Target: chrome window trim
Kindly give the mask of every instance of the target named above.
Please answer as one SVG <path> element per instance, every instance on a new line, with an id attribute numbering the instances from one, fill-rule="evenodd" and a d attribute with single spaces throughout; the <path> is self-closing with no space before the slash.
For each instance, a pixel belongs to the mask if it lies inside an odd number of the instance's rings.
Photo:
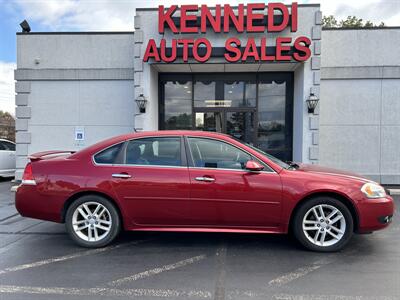
<path id="1" fill-rule="evenodd" d="M 276 173 L 277 175 L 277 172 L 271 168 L 268 164 L 262 161 L 244 149 L 238 147 L 230 142 L 223 140 L 211 137 L 196 136 L 186 135 L 186 137 L 188 140 L 188 145 L 189 143 L 189 138 L 196 138 L 207 139 L 222 142 L 230 145 L 244 152 L 249 155 L 252 159 L 255 159 L 263 165 L 270 169 L 270 171 L 262 170 L 256 172 L 269 173 Z M 255 172 L 250 170 L 242 169 L 235 169 L 217 168 L 199 167 L 195 167 L 189 166 L 189 169 L 198 169 L 219 170 L 227 170 L 232 171 L 232 170 L 236 171 L 249 172 Z M 191 156 L 192 162 L 193 160 L 193 155 L 191 149 L 189 144 L 189 151 Z"/>

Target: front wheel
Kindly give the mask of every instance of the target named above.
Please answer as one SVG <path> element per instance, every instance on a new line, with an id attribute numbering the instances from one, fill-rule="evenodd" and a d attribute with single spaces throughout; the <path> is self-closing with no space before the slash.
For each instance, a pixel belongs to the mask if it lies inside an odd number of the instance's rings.
<path id="1" fill-rule="evenodd" d="M 302 204 L 294 217 L 293 228 L 294 235 L 301 244 L 310 250 L 324 252 L 332 252 L 342 250 L 351 238 L 353 231 L 353 218 L 348 208 L 340 201 L 334 198 L 328 197 L 316 197 Z"/>
<path id="2" fill-rule="evenodd" d="M 113 204 L 108 200 L 100 196 L 94 195 L 86 195 L 74 201 L 67 210 L 66 217 L 66 228 L 69 235 L 78 245 L 91 248 L 104 247 L 113 241 L 117 236 L 121 227 L 121 223 L 118 212 Z"/>

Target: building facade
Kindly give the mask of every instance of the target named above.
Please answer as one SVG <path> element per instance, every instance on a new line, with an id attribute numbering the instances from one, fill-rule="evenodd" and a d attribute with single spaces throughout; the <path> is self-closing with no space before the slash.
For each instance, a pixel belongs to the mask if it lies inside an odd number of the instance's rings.
<path id="1" fill-rule="evenodd" d="M 138 130 L 191 129 L 223 132 L 255 145 L 281 159 L 310 163 L 318 163 L 357 172 L 386 184 L 400 184 L 400 106 L 400 58 L 398 54 L 400 39 L 400 28 L 340 30 L 321 30 L 322 16 L 319 5 L 279 5 L 274 8 L 255 4 L 240 7 L 220 6 L 213 8 L 190 6 L 136 10 L 134 32 L 17 33 L 16 103 L 17 179 L 20 179 L 29 154 L 50 149 L 79 149 L 110 136 Z M 320 101 L 313 113 L 308 110 L 307 101 L 313 95 Z M 148 100 L 141 111 L 136 100 Z"/>

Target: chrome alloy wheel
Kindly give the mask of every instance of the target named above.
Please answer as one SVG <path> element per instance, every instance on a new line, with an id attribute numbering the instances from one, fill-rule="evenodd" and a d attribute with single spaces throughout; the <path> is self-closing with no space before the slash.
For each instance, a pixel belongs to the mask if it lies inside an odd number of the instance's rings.
<path id="1" fill-rule="evenodd" d="M 74 212 L 72 218 L 72 226 L 74 231 L 78 237 L 85 241 L 92 242 L 96 242 L 101 240 L 106 237 L 109 233 L 112 227 L 112 220 L 111 215 L 108 209 L 103 205 L 99 203 L 95 202 L 85 202 L 77 207 Z"/>
<path id="2" fill-rule="evenodd" d="M 331 205 L 324 204 L 320 204 L 315 206 L 308 210 L 303 219 L 302 225 L 304 234 L 309 241 L 315 245 L 320 246 L 326 247 L 334 245 L 340 241 L 343 237 L 346 231 L 346 221 L 344 216 L 340 210 L 335 207 Z"/>

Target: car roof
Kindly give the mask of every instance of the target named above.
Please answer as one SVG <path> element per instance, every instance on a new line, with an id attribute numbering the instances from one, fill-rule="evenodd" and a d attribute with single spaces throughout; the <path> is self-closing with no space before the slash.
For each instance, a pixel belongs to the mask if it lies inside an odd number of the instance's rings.
<path id="1" fill-rule="evenodd" d="M 15 143 L 9 140 L 0 138 L 0 141 L 4 141 L 9 142 L 15 144 Z"/>
<path id="2" fill-rule="evenodd" d="M 134 132 L 117 136 L 107 139 L 101 141 L 88 147 L 81 150 L 72 155 L 71 154 L 71 158 L 77 158 L 91 153 L 96 152 L 102 149 L 121 142 L 132 139 L 137 138 L 149 137 L 160 136 L 169 136 L 173 135 L 178 136 L 190 135 L 191 136 L 210 137 L 226 139 L 231 137 L 229 135 L 220 133 L 202 131 L 188 130 L 160 130 L 158 131 L 146 131 Z"/>
<path id="3" fill-rule="evenodd" d="M 178 136 L 189 135 L 201 136 L 210 137 L 229 137 L 229 135 L 221 133 L 205 131 L 195 130 L 161 130 L 157 131 L 145 131 L 135 132 L 123 135 L 124 136 L 129 139 L 129 138 L 150 136 L 156 136 L 175 135 L 180 135 Z"/>

